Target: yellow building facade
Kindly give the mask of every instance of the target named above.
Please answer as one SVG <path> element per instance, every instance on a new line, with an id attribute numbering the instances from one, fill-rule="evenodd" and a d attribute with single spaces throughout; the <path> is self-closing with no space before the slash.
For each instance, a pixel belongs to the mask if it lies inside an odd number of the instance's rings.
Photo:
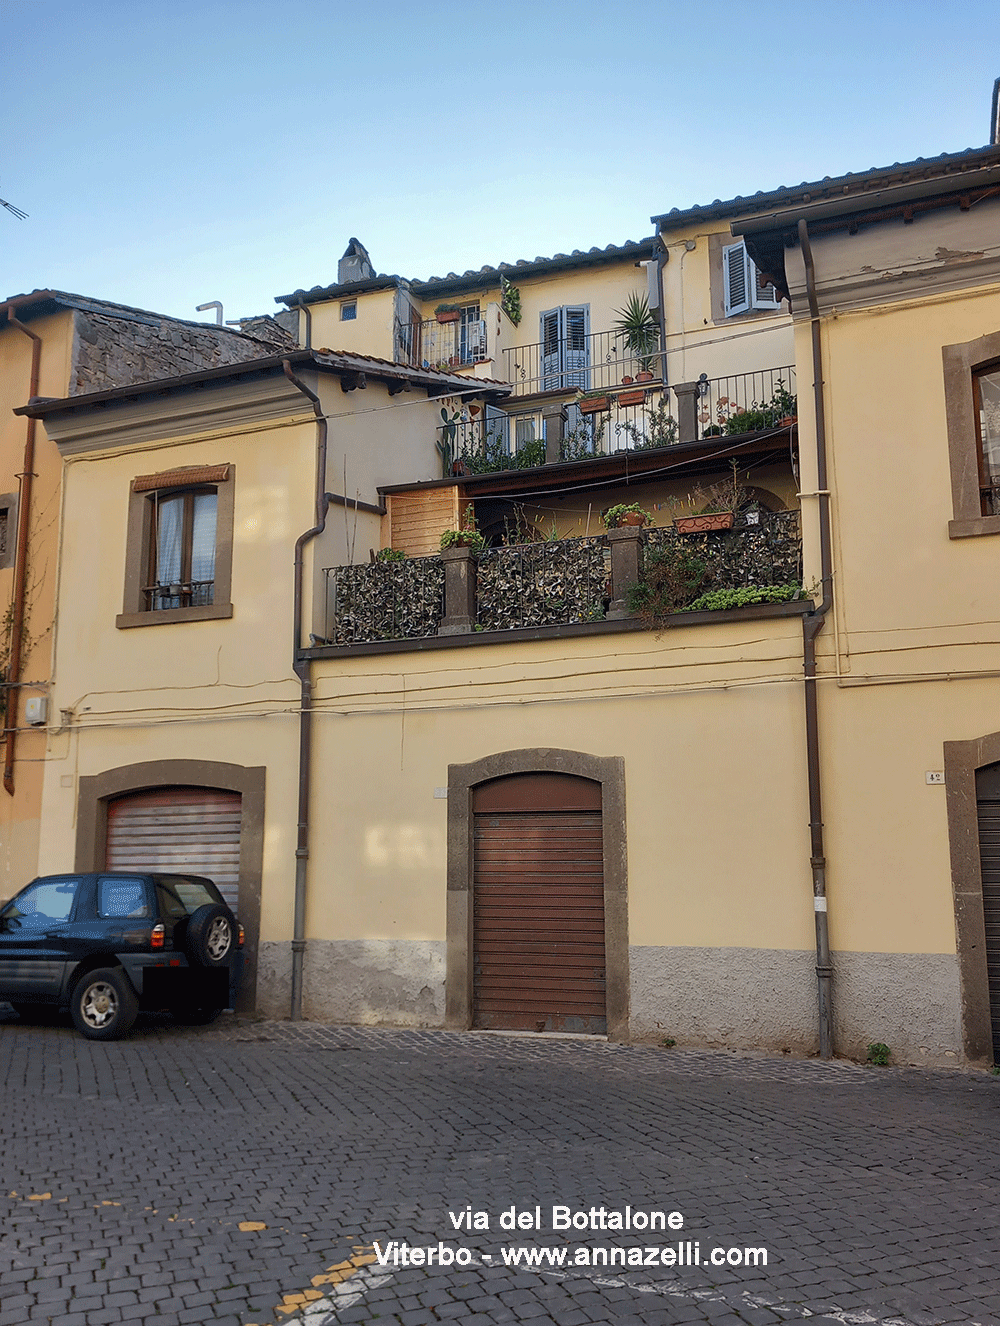
<path id="1" fill-rule="evenodd" d="M 562 258 L 417 284 L 375 275 L 350 249 L 352 279 L 290 298 L 311 347 L 216 373 L 33 406 L 64 463 L 58 607 L 44 773 L 42 870 L 105 868 L 145 804 L 168 816 L 212 793 L 235 806 L 240 914 L 251 936 L 245 1003 L 269 1015 L 399 1025 L 605 1032 L 611 1038 L 864 1056 L 869 1043 L 886 1042 L 898 1063 L 991 1063 L 1000 1009 L 991 1010 L 993 809 L 1000 804 L 995 541 L 1000 529 L 984 422 L 1000 353 L 1000 271 L 993 183 L 1000 151 L 990 150 L 656 218 L 659 247 Z M 543 364 L 545 314 L 587 306 L 591 338 L 649 283 L 654 263 L 662 314 L 652 387 L 599 359 Z M 677 552 L 709 560 L 717 601 L 645 616 L 632 593 Z M 419 299 L 411 330 L 475 295 L 486 317 L 458 319 L 458 361 L 406 362 L 429 343 L 414 331 L 400 353 L 400 301 Z M 734 460 L 742 495 L 729 525 L 687 536 L 673 524 L 686 493 L 724 481 Z M 651 440 L 616 399 L 641 390 L 646 414 L 667 387 L 676 433 Z M 473 469 L 489 440 L 484 421 L 537 411 L 535 435 L 507 424 L 503 465 Z M 177 574 L 154 575 L 170 505 L 187 513 Z M 212 590 L 197 601 L 198 498 L 211 500 Z M 436 548 L 471 510 L 494 546 Z M 635 500 L 651 523 L 604 531 L 600 513 Z M 535 346 L 539 392 L 522 392 L 508 365 Z M 491 317 L 503 335 L 482 359 L 460 362 Z M 500 276 L 519 287 L 521 324 L 508 318 Z M 567 457 L 561 445 L 582 419 L 592 445 Z M 554 355 L 573 346 L 563 313 Z M 527 466 L 515 464 L 528 441 L 544 444 Z"/>

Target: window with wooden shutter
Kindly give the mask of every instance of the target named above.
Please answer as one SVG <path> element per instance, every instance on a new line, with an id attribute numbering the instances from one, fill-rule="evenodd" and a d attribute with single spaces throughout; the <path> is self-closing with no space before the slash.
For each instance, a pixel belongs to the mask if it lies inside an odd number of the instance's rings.
<path id="1" fill-rule="evenodd" d="M 743 241 L 723 248 L 725 313 L 727 317 L 747 311 L 752 308 L 778 308 L 782 301 L 773 286 L 765 283 L 759 270 L 748 255 Z"/>
<path id="2" fill-rule="evenodd" d="M 727 317 L 750 309 L 748 259 L 744 245 L 740 243 L 723 248 L 725 311 Z"/>
<path id="3" fill-rule="evenodd" d="M 540 330 L 541 352 L 541 391 L 575 388 L 585 390 L 589 388 L 589 305 L 579 306 L 566 306 L 542 313 Z"/>

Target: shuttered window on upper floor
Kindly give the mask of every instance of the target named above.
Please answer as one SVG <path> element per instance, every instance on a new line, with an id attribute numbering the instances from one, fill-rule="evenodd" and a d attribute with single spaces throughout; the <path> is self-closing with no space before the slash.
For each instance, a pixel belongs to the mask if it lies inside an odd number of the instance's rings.
<path id="1" fill-rule="evenodd" d="M 759 271 L 747 252 L 744 243 L 740 242 L 723 248 L 723 268 L 725 311 L 727 317 L 756 308 L 766 309 L 780 307 L 781 300 L 772 286 L 765 284 Z"/>

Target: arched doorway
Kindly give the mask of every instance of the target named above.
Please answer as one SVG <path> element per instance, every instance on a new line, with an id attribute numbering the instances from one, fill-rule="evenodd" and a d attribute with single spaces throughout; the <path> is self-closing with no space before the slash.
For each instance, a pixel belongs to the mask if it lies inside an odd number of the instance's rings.
<path id="1" fill-rule="evenodd" d="M 107 803 L 106 869 L 120 871 L 151 871 L 199 874 L 212 879 L 233 911 L 239 913 L 239 898 L 242 798 L 239 792 L 192 786 L 166 786 L 116 797 Z"/>
<path id="2" fill-rule="evenodd" d="M 524 772 L 494 779 L 473 788 L 473 1026 L 486 1029 L 606 1033 L 607 1027 L 602 789 L 600 782 L 562 772 Z"/>
<path id="3" fill-rule="evenodd" d="M 991 1029 L 995 1064 L 1000 1062 L 1000 762 L 976 769 L 976 801 L 979 850 L 981 871 Z"/>

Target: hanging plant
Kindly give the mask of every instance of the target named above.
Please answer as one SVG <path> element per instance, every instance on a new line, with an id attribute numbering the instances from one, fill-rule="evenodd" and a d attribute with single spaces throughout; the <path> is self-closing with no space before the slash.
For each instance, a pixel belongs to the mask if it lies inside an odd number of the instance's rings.
<path id="1" fill-rule="evenodd" d="M 505 277 L 501 276 L 501 307 L 516 328 L 522 320 L 521 297 L 520 290 Z"/>

